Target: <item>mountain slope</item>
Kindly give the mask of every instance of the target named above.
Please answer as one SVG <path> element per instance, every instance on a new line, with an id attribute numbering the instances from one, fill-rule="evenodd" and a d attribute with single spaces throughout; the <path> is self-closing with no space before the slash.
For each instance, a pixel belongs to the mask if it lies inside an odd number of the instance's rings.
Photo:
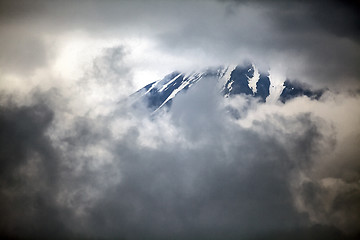
<path id="1" fill-rule="evenodd" d="M 194 72 L 190 74 L 186 74 L 176 71 L 167 75 L 163 79 L 151 83 L 142 88 L 131 96 L 136 98 L 136 102 L 144 102 L 151 110 L 156 111 L 165 106 L 171 106 L 172 101 L 177 94 L 181 92 L 185 92 L 195 84 L 205 78 L 211 78 L 215 79 L 216 83 L 219 87 L 219 91 L 226 97 L 242 94 L 257 98 L 259 102 L 265 103 L 271 93 L 270 88 L 272 87 L 282 89 L 281 94 L 274 97 L 284 103 L 293 98 L 304 95 L 312 99 L 318 100 L 325 90 L 318 90 L 314 91 L 304 84 L 297 81 L 286 80 L 281 86 L 272 86 L 270 72 L 259 72 L 253 64 L 247 64 L 234 66 L 211 68 L 203 72 Z"/>

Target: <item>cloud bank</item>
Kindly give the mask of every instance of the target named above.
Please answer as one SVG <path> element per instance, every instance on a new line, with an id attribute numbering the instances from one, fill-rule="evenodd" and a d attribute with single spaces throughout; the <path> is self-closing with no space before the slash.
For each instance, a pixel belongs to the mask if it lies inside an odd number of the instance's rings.
<path id="1" fill-rule="evenodd" d="M 83 113 L 69 110 L 76 97 L 68 104 L 64 92 L 56 99 L 48 100 L 53 95 L 34 96 L 31 104 L 22 106 L 10 103 L 2 105 L 1 114 L 2 171 L 1 176 L 1 227 L 3 236 L 41 238 L 85 238 L 166 239 L 170 238 L 259 239 L 295 238 L 302 239 L 309 237 L 342 239 L 357 234 L 360 228 L 358 224 L 359 170 L 357 144 L 360 137 L 358 104 L 360 100 L 358 95 L 349 97 L 339 94 L 331 94 L 320 101 L 300 98 L 286 104 L 279 103 L 259 105 L 253 102 L 250 108 L 244 106 L 248 100 L 241 98 L 223 99 L 215 89 L 214 79 L 206 79 L 175 99 L 171 110 L 152 117 L 143 109 L 133 108 L 123 103 L 113 102 L 109 111 L 109 102 L 96 102 L 106 106 L 107 112 L 90 109 Z M 235 119 L 226 110 L 229 105 L 238 109 L 247 109 L 243 118 Z M 338 116 L 345 111 L 351 111 L 354 117 L 342 118 Z"/>

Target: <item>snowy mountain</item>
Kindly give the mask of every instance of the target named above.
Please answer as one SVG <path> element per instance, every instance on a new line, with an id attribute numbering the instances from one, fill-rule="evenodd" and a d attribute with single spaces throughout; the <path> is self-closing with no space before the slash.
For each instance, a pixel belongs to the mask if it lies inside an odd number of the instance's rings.
<path id="1" fill-rule="evenodd" d="M 310 87 L 297 81 L 293 81 L 287 80 L 279 85 L 272 84 L 269 72 L 259 72 L 254 65 L 249 63 L 249 64 L 231 66 L 225 67 L 211 68 L 201 72 L 194 72 L 190 74 L 176 72 L 166 75 L 163 79 L 151 83 L 142 88 L 132 95 L 138 101 L 145 102 L 149 108 L 155 111 L 165 106 L 171 106 L 172 101 L 178 93 L 186 91 L 198 82 L 205 78 L 211 78 L 215 79 L 221 93 L 225 97 L 231 97 L 235 95 L 242 94 L 256 98 L 260 102 L 265 103 L 270 95 L 275 95 L 270 99 L 275 99 L 284 103 L 289 100 L 299 96 L 306 96 L 312 99 L 319 99 L 325 90 L 317 90 L 313 91 Z"/>

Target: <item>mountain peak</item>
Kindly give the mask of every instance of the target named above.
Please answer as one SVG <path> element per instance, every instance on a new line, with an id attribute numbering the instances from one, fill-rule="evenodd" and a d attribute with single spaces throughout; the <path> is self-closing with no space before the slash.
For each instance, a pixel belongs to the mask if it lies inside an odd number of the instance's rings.
<path id="1" fill-rule="evenodd" d="M 175 71 L 167 75 L 162 79 L 151 83 L 142 88 L 135 93 L 136 98 L 140 99 L 146 103 L 148 108 L 155 111 L 165 106 L 170 106 L 174 97 L 181 92 L 185 92 L 195 84 L 205 78 L 214 78 L 219 86 L 219 92 L 226 97 L 230 97 L 241 94 L 257 98 L 259 102 L 265 103 L 271 93 L 270 88 L 274 87 L 282 89 L 281 95 L 276 97 L 283 103 L 293 98 L 304 95 L 312 99 L 318 100 L 324 91 L 320 90 L 313 91 L 310 87 L 297 81 L 286 80 L 281 86 L 276 86 L 272 85 L 269 71 L 258 71 L 254 64 L 250 63 L 246 63 L 242 65 L 221 66 L 214 68 L 209 68 L 201 72 L 183 73 Z"/>

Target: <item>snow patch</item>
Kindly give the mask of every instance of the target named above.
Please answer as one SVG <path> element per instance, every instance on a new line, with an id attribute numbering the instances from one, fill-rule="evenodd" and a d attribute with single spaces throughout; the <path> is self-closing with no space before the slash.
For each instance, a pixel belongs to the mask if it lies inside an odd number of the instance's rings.
<path id="1" fill-rule="evenodd" d="M 257 87 L 256 85 L 259 80 L 260 75 L 258 70 L 253 64 L 252 66 L 254 70 L 254 73 L 252 78 L 247 78 L 249 79 L 249 83 L 248 85 L 253 92 L 255 94 L 257 91 Z M 249 70 L 251 70 L 250 68 Z"/>
<path id="2" fill-rule="evenodd" d="M 182 75 L 180 72 L 179 74 L 165 84 L 157 91 L 161 92 L 166 89 L 169 85 Z"/>
<path id="3" fill-rule="evenodd" d="M 269 91 L 270 95 L 267 97 L 266 102 L 270 103 L 274 103 L 277 102 L 284 88 L 285 76 L 283 76 L 280 72 L 280 74 L 276 71 L 270 70 L 269 73 L 270 84 L 270 88 Z"/>

